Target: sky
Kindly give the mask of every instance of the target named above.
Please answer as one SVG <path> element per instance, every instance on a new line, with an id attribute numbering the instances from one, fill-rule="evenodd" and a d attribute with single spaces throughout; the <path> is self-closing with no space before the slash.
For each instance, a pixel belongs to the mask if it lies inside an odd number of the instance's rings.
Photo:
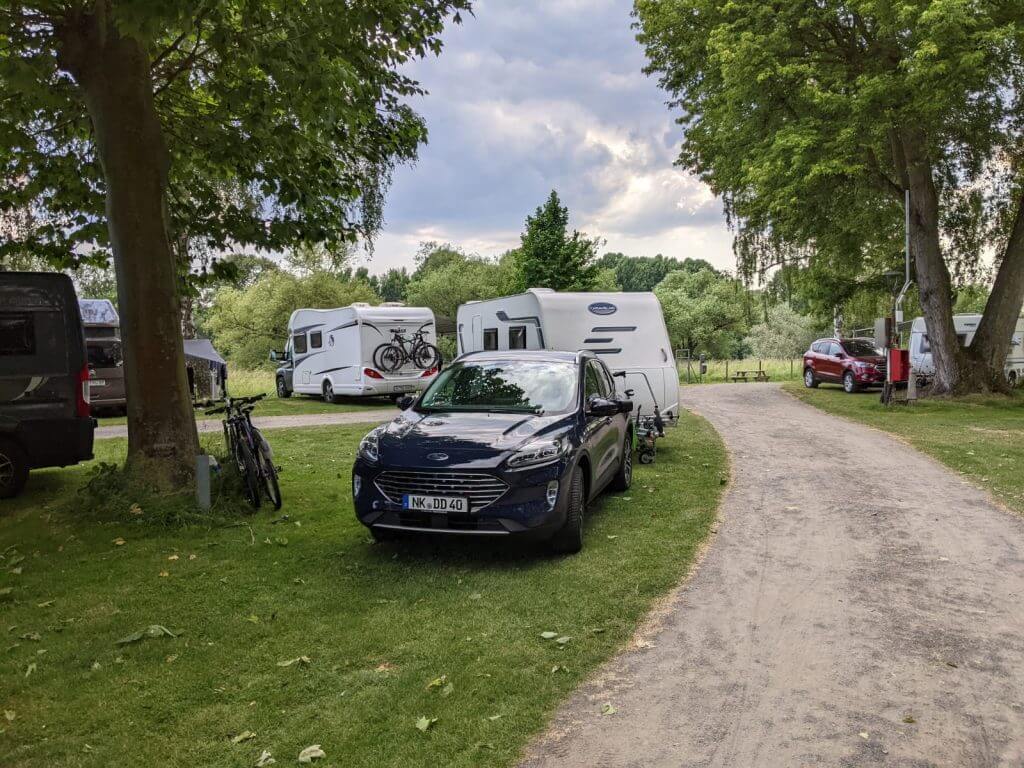
<path id="1" fill-rule="evenodd" d="M 517 245 L 525 220 L 554 188 L 569 208 L 571 226 L 607 242 L 601 252 L 703 258 L 724 269 L 735 267 L 721 202 L 699 181 L 674 165 L 682 135 L 654 78 L 642 74 L 645 58 L 631 28 L 630 0 L 476 0 L 473 15 L 445 29 L 443 54 L 414 63 L 408 70 L 429 92 L 410 103 L 426 121 L 430 137 L 413 166 L 396 169 L 385 212 L 385 225 L 368 266 L 375 274 L 393 266 L 411 266 L 420 241 L 450 242 L 484 256 L 495 256 Z"/>

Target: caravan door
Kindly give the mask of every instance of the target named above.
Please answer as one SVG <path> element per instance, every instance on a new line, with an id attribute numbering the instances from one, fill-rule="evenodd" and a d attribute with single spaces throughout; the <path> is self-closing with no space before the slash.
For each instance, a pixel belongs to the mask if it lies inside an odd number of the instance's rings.
<path id="1" fill-rule="evenodd" d="M 473 315 L 471 323 L 471 351 L 479 351 L 483 349 L 483 338 L 482 315 Z"/>

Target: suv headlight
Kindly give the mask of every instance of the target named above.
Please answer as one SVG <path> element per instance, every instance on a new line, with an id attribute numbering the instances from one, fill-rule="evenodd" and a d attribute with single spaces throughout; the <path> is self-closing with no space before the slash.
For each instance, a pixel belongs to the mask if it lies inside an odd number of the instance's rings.
<path id="1" fill-rule="evenodd" d="M 507 465 L 510 469 L 514 469 L 551 463 L 559 459 L 568 453 L 570 449 L 570 441 L 565 437 L 554 438 L 546 437 L 531 441 L 522 447 L 508 460 Z"/>
<path id="2" fill-rule="evenodd" d="M 384 430 L 384 426 L 379 426 L 367 434 L 360 442 L 357 452 L 358 456 L 370 463 L 377 463 L 379 460 L 379 444 L 380 436 Z"/>

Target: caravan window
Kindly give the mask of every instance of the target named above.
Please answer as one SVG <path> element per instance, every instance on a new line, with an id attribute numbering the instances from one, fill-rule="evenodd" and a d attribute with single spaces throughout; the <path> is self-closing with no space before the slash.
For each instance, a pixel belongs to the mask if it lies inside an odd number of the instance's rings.
<path id="1" fill-rule="evenodd" d="M 510 350 L 515 349 L 526 349 L 527 345 L 526 326 L 511 326 L 509 329 L 509 340 L 508 347 Z"/>
<path id="2" fill-rule="evenodd" d="M 295 334 L 293 337 L 293 349 L 295 354 L 303 354 L 307 352 L 307 340 L 305 334 Z"/>
<path id="3" fill-rule="evenodd" d="M 35 354 L 36 348 L 34 318 L 28 314 L 11 314 L 7 315 L 0 315 L 0 356 L 29 355 Z"/>
<path id="4" fill-rule="evenodd" d="M 498 350 L 498 332 L 496 328 L 490 328 L 488 329 L 484 329 L 483 336 L 483 350 Z"/>
<path id="5" fill-rule="evenodd" d="M 309 338 L 309 344 L 312 349 L 320 349 L 322 346 L 322 332 L 318 331 L 310 333 Z"/>

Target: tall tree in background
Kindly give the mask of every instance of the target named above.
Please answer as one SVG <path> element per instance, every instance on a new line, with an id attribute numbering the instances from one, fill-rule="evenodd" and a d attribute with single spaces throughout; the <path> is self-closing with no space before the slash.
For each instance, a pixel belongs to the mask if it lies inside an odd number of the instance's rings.
<path id="1" fill-rule="evenodd" d="M 25 0 L 0 7 L 0 169 L 6 182 L 0 190 L 0 210 L 31 210 L 39 215 L 20 238 L 0 243 L 0 258 L 26 248 L 65 267 L 75 253 L 113 250 L 125 350 L 129 440 L 128 467 L 167 487 L 189 478 L 198 443 L 186 384 L 177 287 L 180 266 L 171 245 L 186 233 L 219 248 L 231 243 L 277 249 L 298 242 L 337 244 L 373 234 L 379 226 L 382 194 L 394 164 L 411 160 L 427 134 L 423 123 L 402 101 L 423 90 L 400 69 L 408 60 L 440 51 L 443 23 L 448 14 L 469 8 L 469 0 L 352 0 L 343 4 L 327 0 L 70 0 L 55 2 Z"/>
<path id="2" fill-rule="evenodd" d="M 667 328 L 675 348 L 689 350 L 692 356 L 702 353 L 721 358 L 731 358 L 742 352 L 742 341 L 749 328 L 748 296 L 745 288 L 740 281 L 710 269 L 693 272 L 682 270 L 671 271 L 654 290 L 662 306 Z"/>
<path id="3" fill-rule="evenodd" d="M 410 277 L 405 267 L 400 269 L 392 268 L 377 278 L 377 283 L 375 287 L 382 300 L 389 302 L 405 302 Z"/>
<path id="4" fill-rule="evenodd" d="M 1003 363 L 1024 295 L 1024 206 L 1022 90 L 1024 71 L 1024 5 L 1018 0 L 976 2 L 800 0 L 770 4 L 757 0 L 635 0 L 640 42 L 646 47 L 650 72 L 660 73 L 660 83 L 673 97 L 685 136 L 679 163 L 700 175 L 725 202 L 727 213 L 737 229 L 737 252 L 745 273 L 795 258 L 858 265 L 866 258 L 897 265 L 902 248 L 904 191 L 910 190 L 910 232 L 917 284 L 936 365 L 936 392 L 960 392 L 1004 387 Z M 986 250 L 995 252 L 998 266 L 992 292 L 970 349 L 959 348 L 952 318 L 954 276 L 973 276 Z"/>
<path id="5" fill-rule="evenodd" d="M 597 240 L 588 238 L 577 231 L 568 232 L 568 209 L 562 205 L 556 192 L 552 191 L 543 206 L 537 208 L 536 212 L 526 220 L 526 230 L 522 235 L 518 256 L 522 279 L 526 287 L 544 287 L 565 291 L 586 291 L 592 289 L 597 279 L 599 268 L 596 263 Z"/>
<path id="6" fill-rule="evenodd" d="M 694 272 L 704 269 L 718 271 L 706 260 L 687 257 L 681 261 L 677 259 L 665 257 L 660 254 L 653 257 L 632 257 L 616 252 L 610 252 L 603 255 L 597 262 L 601 268 L 614 270 L 616 282 L 624 292 L 641 292 L 652 291 L 665 277 L 669 272 L 679 269 Z"/>

